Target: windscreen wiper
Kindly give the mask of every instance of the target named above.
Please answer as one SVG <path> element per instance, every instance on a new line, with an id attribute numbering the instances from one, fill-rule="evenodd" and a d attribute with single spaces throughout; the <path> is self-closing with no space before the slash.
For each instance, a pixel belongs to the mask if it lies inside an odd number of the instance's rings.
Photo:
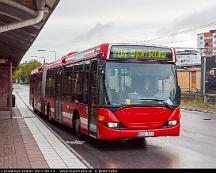
<path id="1" fill-rule="evenodd" d="M 146 98 L 142 98 L 138 100 L 151 101 L 158 101 L 162 102 L 165 106 L 172 110 L 176 109 L 175 108 L 175 107 L 167 103 L 166 100 L 161 99 L 157 99 L 151 98 L 153 99 Z"/>

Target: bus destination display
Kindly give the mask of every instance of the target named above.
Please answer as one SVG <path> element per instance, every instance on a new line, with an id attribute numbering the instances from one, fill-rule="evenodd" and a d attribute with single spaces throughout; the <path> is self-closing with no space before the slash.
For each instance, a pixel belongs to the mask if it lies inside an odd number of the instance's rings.
<path id="1" fill-rule="evenodd" d="M 136 59 L 155 60 L 171 61 L 173 60 L 172 53 L 171 49 L 169 48 L 154 47 L 148 46 L 137 46 L 129 45 L 131 46 L 126 45 L 124 46 L 116 45 L 111 47 L 110 55 L 110 59 Z"/>

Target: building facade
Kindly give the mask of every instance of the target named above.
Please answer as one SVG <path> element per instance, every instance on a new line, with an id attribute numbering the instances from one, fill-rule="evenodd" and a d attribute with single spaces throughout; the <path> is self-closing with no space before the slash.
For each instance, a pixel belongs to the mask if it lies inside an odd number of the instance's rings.
<path id="1" fill-rule="evenodd" d="M 201 58 L 197 56 L 197 51 L 195 50 L 185 50 L 181 51 L 177 51 L 177 69 L 178 83 L 183 93 L 188 92 L 200 92 L 201 86 Z"/>
<path id="2" fill-rule="evenodd" d="M 193 50 L 191 50 L 177 51 L 177 66 L 178 82 L 181 88 L 182 92 L 201 92 L 202 81 L 201 79 L 202 75 L 201 68 L 201 57 L 206 57 L 206 71 L 206 81 L 208 85 L 205 87 L 209 90 L 212 86 L 214 91 L 216 91 L 215 86 L 216 86 L 215 82 L 216 74 L 216 68 L 215 64 L 216 62 L 216 58 L 214 59 L 216 55 L 216 30 L 210 30 L 209 32 L 201 33 L 197 35 L 197 51 Z M 209 76 L 215 76 L 213 82 L 208 82 L 209 80 Z"/>
<path id="3" fill-rule="evenodd" d="M 177 66 L 192 65 L 194 65 L 201 64 L 201 60 L 200 57 L 197 56 L 197 51 L 195 50 L 185 50 L 183 51 L 177 51 L 176 55 L 177 57 Z"/>
<path id="4" fill-rule="evenodd" d="M 198 53 L 198 57 L 201 59 L 202 56 L 209 57 L 216 55 L 216 30 L 210 30 L 209 32 L 201 33 L 197 35 L 197 45 Z"/>
<path id="5" fill-rule="evenodd" d="M 182 93 L 189 92 L 200 92 L 201 88 L 201 65 L 197 65 L 199 64 L 195 65 L 186 65 L 178 66 L 177 73 L 178 81 L 178 85 L 180 86 Z"/>

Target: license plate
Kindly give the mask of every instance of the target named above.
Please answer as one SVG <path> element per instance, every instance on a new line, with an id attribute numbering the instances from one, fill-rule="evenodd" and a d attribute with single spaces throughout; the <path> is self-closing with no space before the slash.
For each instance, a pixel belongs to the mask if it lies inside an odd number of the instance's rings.
<path id="1" fill-rule="evenodd" d="M 154 132 L 138 132 L 137 135 L 137 137 L 147 137 L 154 136 Z"/>

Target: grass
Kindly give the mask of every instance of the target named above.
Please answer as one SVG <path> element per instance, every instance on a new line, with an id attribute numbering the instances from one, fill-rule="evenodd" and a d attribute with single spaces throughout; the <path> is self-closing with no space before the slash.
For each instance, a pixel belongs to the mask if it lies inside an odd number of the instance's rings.
<path id="1" fill-rule="evenodd" d="M 204 104 L 203 97 L 199 96 L 196 96 L 196 98 L 191 100 L 192 99 L 182 98 L 181 103 L 181 107 L 184 107 L 197 109 L 201 110 L 199 109 L 210 111 L 216 111 L 216 105 Z"/>

